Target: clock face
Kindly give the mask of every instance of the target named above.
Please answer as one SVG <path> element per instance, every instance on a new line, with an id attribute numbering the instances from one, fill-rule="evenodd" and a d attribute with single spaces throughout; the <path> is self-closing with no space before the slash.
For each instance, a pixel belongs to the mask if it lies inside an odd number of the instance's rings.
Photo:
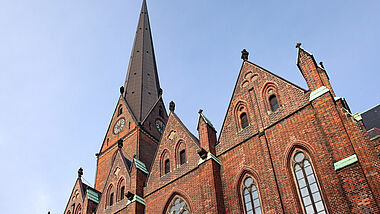
<path id="1" fill-rule="evenodd" d="M 118 120 L 115 126 L 114 127 L 114 134 L 117 134 L 121 132 L 125 124 L 125 119 L 121 118 L 123 119 Z"/>
<path id="2" fill-rule="evenodd" d="M 158 131 L 162 134 L 164 130 L 165 126 L 163 122 L 159 120 L 156 120 L 156 127 Z"/>

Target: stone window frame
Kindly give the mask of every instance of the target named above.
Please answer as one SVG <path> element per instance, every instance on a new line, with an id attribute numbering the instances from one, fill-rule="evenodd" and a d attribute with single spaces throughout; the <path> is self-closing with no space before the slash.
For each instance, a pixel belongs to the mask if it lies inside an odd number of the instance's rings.
<path id="1" fill-rule="evenodd" d="M 170 159 L 170 154 L 168 149 L 166 149 L 161 153 L 160 162 L 160 171 L 161 177 L 170 173 L 171 172 Z M 169 172 L 167 173 L 165 173 L 165 164 L 166 160 L 169 160 Z"/>
<path id="2" fill-rule="evenodd" d="M 325 211 L 325 213 L 329 213 L 328 211 L 328 207 L 329 207 L 326 199 L 324 195 L 324 190 L 321 185 L 319 181 L 318 175 L 315 168 L 313 159 L 308 151 L 302 148 L 297 147 L 293 149 L 293 151 L 289 154 L 291 154 L 289 157 L 288 162 L 290 165 L 290 169 L 292 177 L 295 192 L 296 192 L 298 200 L 297 200 L 301 209 L 302 209 L 303 213 L 307 213 L 305 209 L 305 206 L 301 195 L 298 181 L 295 172 L 295 165 L 297 164 L 295 160 L 294 159 L 295 155 L 301 152 L 305 155 L 304 159 L 309 161 L 312 169 L 313 173 L 319 192 Z M 308 192 L 310 195 L 310 188 L 308 185 L 307 190 L 308 188 Z M 313 203 L 313 209 L 315 209 L 315 205 Z M 312 192 L 311 195 L 313 194 Z M 312 198 L 314 197 L 309 197 Z"/>
<path id="3" fill-rule="evenodd" d="M 274 112 L 277 112 L 283 105 L 282 106 L 281 96 L 279 92 L 277 84 L 273 82 L 266 82 L 262 90 L 262 96 L 264 100 L 266 110 L 268 115 Z M 278 106 L 279 107 L 275 110 L 273 110 L 270 102 L 270 98 L 274 95 L 277 100 Z"/>
<path id="4" fill-rule="evenodd" d="M 118 202 L 124 199 L 125 197 L 126 196 L 122 196 L 121 193 L 121 188 L 124 187 L 124 192 L 125 194 L 126 181 L 124 177 L 122 176 L 121 176 L 118 181 L 117 190 L 116 198 L 116 202 Z"/>
<path id="5" fill-rule="evenodd" d="M 188 163 L 187 156 L 187 150 L 185 141 L 183 139 L 179 139 L 177 143 L 175 149 L 176 147 L 175 152 L 175 156 L 176 154 L 175 160 L 176 158 L 176 162 L 175 164 L 177 168 L 187 163 Z M 185 150 L 183 151 L 185 151 L 185 163 L 181 164 L 180 155 L 181 151 Z"/>
<path id="6" fill-rule="evenodd" d="M 251 125 L 250 116 L 247 105 L 244 101 L 238 101 L 235 105 L 234 111 L 234 115 L 236 126 L 238 131 L 241 131 L 245 129 Z M 242 126 L 241 116 L 244 112 L 247 116 L 248 124 L 249 125 L 244 128 Z"/>
<path id="7" fill-rule="evenodd" d="M 244 171 L 240 177 L 238 184 L 238 193 L 240 200 L 242 209 L 244 213 L 247 213 L 246 209 L 244 196 L 244 192 L 243 192 L 245 188 L 244 185 L 244 181 L 249 177 L 253 179 L 253 185 L 256 187 L 259 201 L 261 213 L 264 213 L 263 207 L 263 203 L 261 195 L 260 186 L 259 188 L 257 177 L 252 173 L 248 171 Z M 254 213 L 254 208 L 253 211 Z M 251 199 L 252 201 L 252 198 Z"/>

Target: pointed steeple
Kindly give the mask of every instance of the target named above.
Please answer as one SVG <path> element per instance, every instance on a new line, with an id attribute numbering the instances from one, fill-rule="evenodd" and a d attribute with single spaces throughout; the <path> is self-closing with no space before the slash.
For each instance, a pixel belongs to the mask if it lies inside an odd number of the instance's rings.
<path id="1" fill-rule="evenodd" d="M 155 57 L 152 38 L 148 14 L 146 0 L 143 1 L 136 33 L 130 59 L 128 70 L 124 87 L 125 89 L 124 96 L 133 113 L 139 122 L 143 120 L 161 95 L 161 91 L 159 83 Z"/>

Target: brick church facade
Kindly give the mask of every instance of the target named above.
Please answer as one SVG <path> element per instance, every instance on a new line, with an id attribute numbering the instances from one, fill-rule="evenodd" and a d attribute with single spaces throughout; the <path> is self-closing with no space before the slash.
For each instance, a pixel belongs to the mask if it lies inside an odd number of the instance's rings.
<path id="1" fill-rule="evenodd" d="M 120 96 L 104 139 L 97 157 L 97 166 L 95 186 L 90 186 L 82 182 L 83 169 L 78 170 L 78 176 L 65 210 L 63 214 L 169 213 L 300 213 L 379 213 L 380 195 L 380 159 L 369 138 L 360 115 L 352 114 L 344 98 L 336 96 L 323 65 L 318 65 L 311 54 L 297 44 L 297 65 L 307 83 L 308 91 L 249 61 L 247 51 L 242 50 L 243 63 L 218 138 L 214 127 L 200 109 L 198 120 L 198 136 L 194 136 L 175 113 L 175 105 L 172 101 L 167 109 L 162 99 L 146 3 L 143 2 L 125 83 L 120 89 Z"/>

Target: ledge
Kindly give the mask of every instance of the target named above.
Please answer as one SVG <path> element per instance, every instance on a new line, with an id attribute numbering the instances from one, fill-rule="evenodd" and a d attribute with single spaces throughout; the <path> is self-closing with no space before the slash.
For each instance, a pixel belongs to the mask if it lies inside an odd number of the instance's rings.
<path id="1" fill-rule="evenodd" d="M 360 114 L 361 113 L 355 113 L 351 115 L 353 116 L 352 117 L 357 121 L 363 120 L 362 119 L 362 118 Z"/>
<path id="2" fill-rule="evenodd" d="M 198 163 L 198 165 L 200 165 L 210 159 L 212 159 L 217 163 L 220 165 L 221 165 L 221 163 L 218 158 L 209 152 L 208 151 L 207 158 L 203 159 L 201 157 Z"/>
<path id="3" fill-rule="evenodd" d="M 358 162 L 358 160 L 356 154 L 354 154 L 335 163 L 334 164 L 334 168 L 336 171 L 352 164 Z"/>
<path id="4" fill-rule="evenodd" d="M 136 168 L 147 174 L 149 174 L 149 173 L 144 163 L 139 160 L 135 158 L 132 160 L 134 160 Z"/>
<path id="5" fill-rule="evenodd" d="M 329 88 L 328 90 L 325 86 L 321 86 L 321 87 L 311 92 L 310 95 L 309 101 L 311 101 L 319 97 L 328 92 L 329 92 Z"/>
<path id="6" fill-rule="evenodd" d="M 132 203 L 137 202 L 145 206 L 145 199 L 137 195 L 136 194 L 132 200 L 131 202 L 129 199 L 126 205 L 127 206 Z"/>

